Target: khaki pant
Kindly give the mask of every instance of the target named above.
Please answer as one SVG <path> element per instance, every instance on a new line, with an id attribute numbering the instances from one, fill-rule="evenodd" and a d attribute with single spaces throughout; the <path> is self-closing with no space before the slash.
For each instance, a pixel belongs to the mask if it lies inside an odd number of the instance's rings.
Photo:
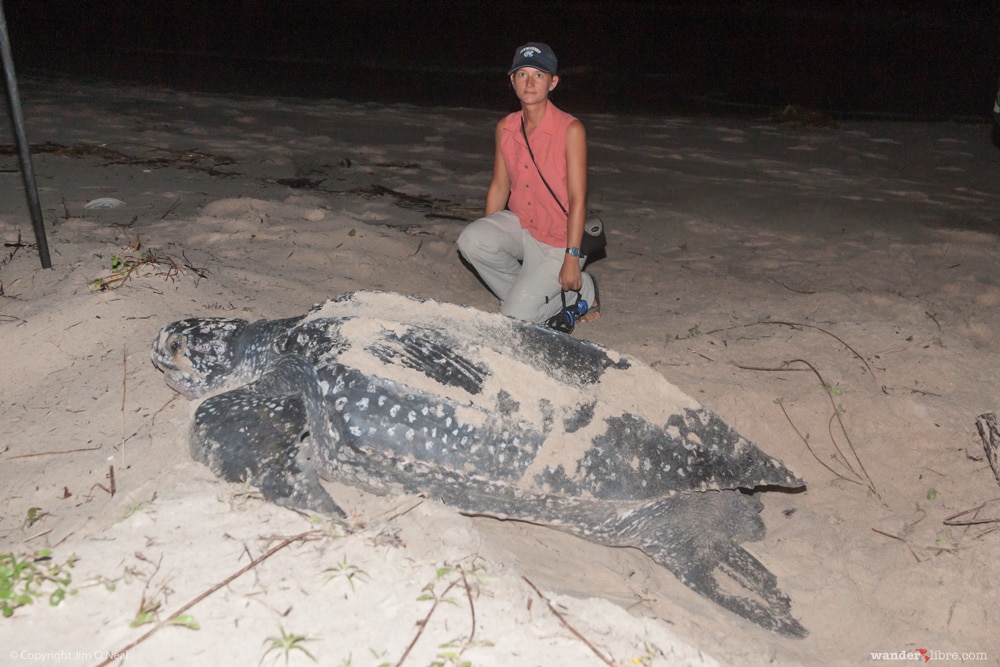
<path id="1" fill-rule="evenodd" d="M 501 302 L 501 313 L 510 317 L 542 323 L 561 310 L 559 274 L 565 257 L 565 248 L 549 246 L 534 239 L 527 230 L 522 228 L 517 217 L 509 211 L 503 210 L 470 223 L 461 233 L 457 242 L 461 254 L 475 269 L 481 278 Z M 582 278 L 581 298 L 592 304 L 596 298 L 592 276 L 584 272 Z M 580 258 L 581 269 L 586 258 Z"/>

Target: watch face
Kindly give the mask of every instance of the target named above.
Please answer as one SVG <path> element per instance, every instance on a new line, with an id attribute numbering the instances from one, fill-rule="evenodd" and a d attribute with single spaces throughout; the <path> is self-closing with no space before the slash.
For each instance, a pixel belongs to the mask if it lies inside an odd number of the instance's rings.
<path id="1" fill-rule="evenodd" d="M 566 253 L 570 255 L 575 257 L 579 257 L 580 255 L 580 249 L 578 248 L 567 248 Z"/>

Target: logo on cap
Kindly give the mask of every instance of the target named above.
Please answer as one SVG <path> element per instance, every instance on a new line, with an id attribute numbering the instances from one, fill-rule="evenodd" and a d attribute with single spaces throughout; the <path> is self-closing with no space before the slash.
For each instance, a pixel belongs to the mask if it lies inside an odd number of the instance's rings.
<path id="1" fill-rule="evenodd" d="M 508 75 L 511 74 L 521 67 L 533 67 L 554 75 L 557 70 L 557 60 L 555 55 L 547 45 L 542 43 L 526 43 L 519 47 L 515 52 L 515 56 L 511 67 L 508 71 Z"/>

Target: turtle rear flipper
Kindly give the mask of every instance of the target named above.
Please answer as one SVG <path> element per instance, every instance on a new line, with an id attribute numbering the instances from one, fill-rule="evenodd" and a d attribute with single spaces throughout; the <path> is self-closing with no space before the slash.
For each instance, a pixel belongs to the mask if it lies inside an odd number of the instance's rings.
<path id="1" fill-rule="evenodd" d="M 709 491 L 698 493 L 684 493 L 648 504 L 621 518 L 621 535 L 668 569 L 683 583 L 696 592 L 764 628 L 789 637 L 805 637 L 809 632 L 791 615 L 789 598 L 779 590 L 776 577 L 752 555 L 740 546 L 739 541 L 762 539 L 765 528 L 759 515 L 760 503 L 756 498 L 737 491 Z"/>
<path id="2" fill-rule="evenodd" d="M 689 587 L 724 607 L 764 628 L 789 637 L 802 638 L 808 635 L 808 631 L 791 615 L 789 598 L 777 587 L 776 577 L 752 555 L 735 542 L 718 544 L 717 551 L 720 560 L 714 564 L 705 560 L 701 563 L 691 562 L 681 578 Z M 729 582 L 750 595 L 731 594 L 723 590 L 730 586 Z M 720 587 L 720 574 L 725 583 Z"/>
<path id="3" fill-rule="evenodd" d="M 268 371 L 257 383 L 206 399 L 197 409 L 191 433 L 190 446 L 193 458 L 205 464 L 217 475 L 227 481 L 238 483 L 247 482 L 258 488 L 266 500 L 290 507 L 310 510 L 330 516 L 345 517 L 344 513 L 320 484 L 315 457 L 319 451 L 329 451 L 331 435 L 318 392 L 313 396 L 309 388 L 319 385 L 302 374 L 316 376 L 313 367 L 296 358 L 285 358 Z"/>

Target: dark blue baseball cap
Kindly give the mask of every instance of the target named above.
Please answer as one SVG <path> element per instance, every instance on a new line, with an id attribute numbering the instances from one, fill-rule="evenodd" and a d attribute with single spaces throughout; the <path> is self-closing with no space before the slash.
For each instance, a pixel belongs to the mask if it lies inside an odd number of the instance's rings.
<path id="1" fill-rule="evenodd" d="M 555 75 L 557 71 L 558 62 L 556 56 L 550 47 L 544 43 L 530 42 L 517 49 L 508 75 L 523 67 L 531 67 Z"/>

